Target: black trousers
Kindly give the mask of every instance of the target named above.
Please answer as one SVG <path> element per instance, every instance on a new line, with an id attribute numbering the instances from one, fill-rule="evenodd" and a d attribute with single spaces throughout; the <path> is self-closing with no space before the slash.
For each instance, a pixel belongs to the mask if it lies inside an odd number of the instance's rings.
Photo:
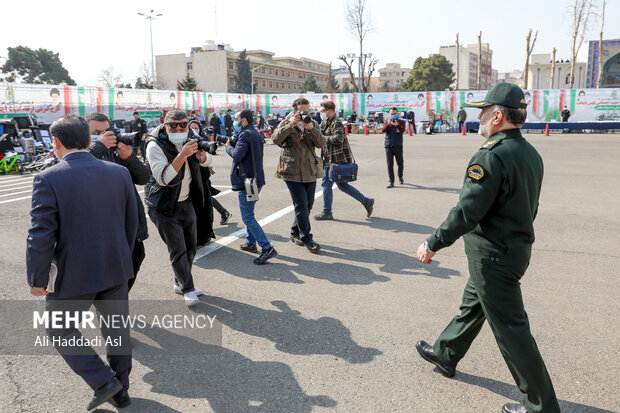
<path id="1" fill-rule="evenodd" d="M 310 218 L 309 217 L 314 201 L 314 195 L 316 187 L 316 181 L 309 183 L 305 183 L 285 181 L 292 199 L 294 205 L 295 215 L 295 219 L 291 228 L 291 235 L 298 237 L 306 244 L 310 243 L 313 239 L 311 232 Z"/>
<path id="2" fill-rule="evenodd" d="M 213 206 L 221 216 L 227 213 L 228 212 L 221 204 L 216 198 L 212 197 L 212 202 Z"/>
<path id="3" fill-rule="evenodd" d="M 197 221 L 194 209 L 190 200 L 182 202 L 178 203 L 174 215 L 168 216 L 160 213 L 153 209 L 149 209 L 149 216 L 156 226 L 161 237 L 168 249 L 175 278 L 175 284 L 181 287 L 183 294 L 194 290 L 193 277 L 191 271 L 197 247 Z"/>
<path id="4" fill-rule="evenodd" d="M 403 159 L 403 146 L 395 146 L 393 147 L 385 147 L 386 154 L 388 174 L 390 183 L 394 183 L 394 159 L 395 157 L 398 168 L 398 176 L 402 181 L 403 177 L 404 162 Z"/>
<path id="5" fill-rule="evenodd" d="M 132 253 L 132 259 L 133 265 L 134 277 L 128 281 L 128 292 L 130 291 L 137 277 L 137 273 L 139 272 L 142 263 L 145 258 L 145 250 L 143 242 L 136 240 L 134 246 Z"/>
<path id="6" fill-rule="evenodd" d="M 55 347 L 72 370 L 77 374 L 94 390 L 98 389 L 115 376 L 122 384 L 125 391 L 129 388 L 129 376 L 132 364 L 129 326 L 120 325 L 101 325 L 101 335 L 103 339 L 121 340 L 119 346 L 106 346 L 107 359 L 108 363 L 104 362 L 98 354 L 89 346 L 54 345 Z M 57 311 L 70 313 L 87 311 L 93 303 L 100 316 L 110 320 L 114 317 L 127 316 L 129 313 L 127 284 L 123 283 L 103 291 L 64 299 L 59 299 L 47 295 L 46 302 L 46 311 Z M 78 339 L 83 336 L 78 329 L 73 327 L 51 328 L 45 329 L 51 340 L 55 339 L 64 340 Z M 99 321 L 93 323 L 99 326 Z"/>

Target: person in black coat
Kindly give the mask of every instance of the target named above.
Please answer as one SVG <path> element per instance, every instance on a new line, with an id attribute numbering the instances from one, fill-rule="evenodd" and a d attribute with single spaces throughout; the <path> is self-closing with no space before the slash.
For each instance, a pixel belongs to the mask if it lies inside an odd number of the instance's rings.
<path id="1" fill-rule="evenodd" d="M 224 118 L 224 126 L 226 133 L 228 137 L 231 137 L 233 133 L 233 120 L 231 116 L 231 111 L 232 110 L 228 109 Z"/>
<path id="2" fill-rule="evenodd" d="M 210 120 L 210 124 L 214 131 L 214 138 L 217 139 L 217 138 L 220 134 L 221 126 L 222 122 L 217 112 L 214 112 Z"/>
<path id="3" fill-rule="evenodd" d="M 45 328 L 50 340 L 66 362 L 94 391 L 94 396 L 86 409 L 91 410 L 108 401 L 121 408 L 130 405 L 128 390 L 132 360 L 129 329 L 127 325 L 108 326 L 99 323 L 103 340 L 117 340 L 118 345 L 106 346 L 108 364 L 89 346 L 78 345 L 82 335 L 75 324 L 80 323 L 63 317 L 64 312 L 87 312 L 93 303 L 100 319 L 110 320 L 128 317 L 128 281 L 133 278 L 132 251 L 138 227 L 138 217 L 134 187 L 128 169 L 110 162 L 100 161 L 87 151 L 91 141 L 87 122 L 83 118 L 69 114 L 61 117 L 52 124 L 50 131 L 53 138 L 55 152 L 60 162 L 35 176 L 33 183 L 31 222 L 28 232 L 26 253 L 27 279 L 31 295 L 46 296 L 45 311 L 61 315 L 60 326 L 51 324 Z M 56 268 L 56 279 L 50 278 Z"/>
<path id="4" fill-rule="evenodd" d="M 148 182 L 150 175 L 150 171 L 149 167 L 139 160 L 127 145 L 117 141 L 114 133 L 107 130 L 110 126 L 109 119 L 106 115 L 96 112 L 86 114 L 86 121 L 88 122 L 89 130 L 93 143 L 89 149 L 91 154 L 100 159 L 118 164 L 128 169 L 134 185 L 144 185 Z M 138 230 L 136 239 L 134 245 L 132 256 L 134 272 L 134 277 L 129 280 L 128 291 L 130 291 L 137 277 L 138 272 L 145 257 L 145 250 L 143 242 L 149 237 L 144 207 L 136 189 L 134 188 L 138 211 Z"/>

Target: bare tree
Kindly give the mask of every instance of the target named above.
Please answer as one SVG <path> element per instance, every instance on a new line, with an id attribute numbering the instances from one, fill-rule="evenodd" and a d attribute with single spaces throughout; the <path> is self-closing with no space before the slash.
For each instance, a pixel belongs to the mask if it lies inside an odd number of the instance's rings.
<path id="1" fill-rule="evenodd" d="M 370 88 L 370 84 L 371 78 L 375 70 L 376 66 L 379 60 L 375 58 L 371 58 L 368 64 L 368 69 L 367 73 L 368 73 L 364 81 L 364 90 L 365 92 L 369 90 Z"/>
<path id="2" fill-rule="evenodd" d="M 537 39 L 538 29 L 536 32 L 533 41 L 531 41 L 532 30 L 530 27 L 528 34 L 526 38 L 526 57 L 524 71 L 524 89 L 528 89 L 529 63 L 530 57 Z"/>
<path id="3" fill-rule="evenodd" d="M 606 0 L 602 0 L 601 26 L 601 29 L 599 39 L 598 67 L 597 88 L 601 88 L 602 84 L 602 73 L 603 69 L 602 65 L 603 55 L 603 32 L 604 28 L 605 12 Z"/>
<path id="4" fill-rule="evenodd" d="M 554 47 L 552 51 L 552 58 L 551 65 L 552 63 L 551 69 L 550 88 L 551 89 L 553 89 L 554 85 L 555 77 L 555 69 L 556 57 L 556 48 Z"/>
<path id="5" fill-rule="evenodd" d="M 353 73 L 352 66 L 354 59 L 350 59 L 352 60 L 350 62 L 347 57 L 345 55 L 341 55 L 337 57 L 339 58 L 338 59 L 344 62 L 348 69 L 348 70 L 350 77 L 350 82 L 353 86 L 354 93 L 355 92 L 359 92 L 359 88 L 355 81 L 355 78 Z"/>
<path id="6" fill-rule="evenodd" d="M 151 68 L 149 64 L 145 60 L 141 65 L 138 70 L 138 76 L 135 81 L 135 89 L 153 89 L 153 78 Z"/>
<path id="7" fill-rule="evenodd" d="M 459 82 L 460 62 L 460 50 L 459 39 L 459 35 L 457 32 L 456 37 L 456 78 L 455 82 L 456 82 L 455 86 L 455 90 L 459 90 Z"/>
<path id="8" fill-rule="evenodd" d="M 570 80 L 570 88 L 573 88 L 575 80 L 574 78 L 575 66 L 577 55 L 583 43 L 586 34 L 594 17 L 592 12 L 593 6 L 593 0 L 574 0 L 574 5 L 569 7 L 569 10 L 572 15 L 571 36 L 572 40 L 571 53 Z"/>
<path id="9" fill-rule="evenodd" d="M 102 70 L 99 75 L 98 80 L 104 86 L 110 88 L 119 86 L 122 82 L 122 74 L 116 74 L 113 67 L 109 67 Z"/>
<path id="10" fill-rule="evenodd" d="M 478 56 L 477 77 L 477 89 L 480 90 L 481 88 L 481 77 L 482 57 L 481 36 L 481 32 L 480 30 L 478 37 Z"/>
<path id="11" fill-rule="evenodd" d="M 368 16 L 365 0 L 349 0 L 347 3 L 345 13 L 345 21 L 347 28 L 359 43 L 359 76 L 362 89 L 361 92 L 367 92 L 366 84 L 370 83 L 365 81 L 366 64 L 372 64 L 373 59 L 368 60 L 363 51 L 363 44 L 366 37 L 373 29 L 369 15 Z M 350 64 L 349 69 L 351 70 Z"/>

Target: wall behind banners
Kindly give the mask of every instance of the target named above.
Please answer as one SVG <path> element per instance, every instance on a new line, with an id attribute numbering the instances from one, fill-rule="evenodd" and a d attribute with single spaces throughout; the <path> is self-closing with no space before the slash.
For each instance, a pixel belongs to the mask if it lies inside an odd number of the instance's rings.
<path id="1" fill-rule="evenodd" d="M 401 111 L 414 110 L 417 121 L 427 120 L 430 112 L 447 114 L 449 118 L 457 113 L 462 103 L 484 99 L 487 91 L 458 91 L 343 94 L 339 93 L 247 95 L 243 94 L 130 89 L 53 85 L 39 85 L 16 83 L 0 83 L 0 119 L 31 113 L 41 122 L 50 123 L 67 112 L 82 116 L 86 113 L 96 111 L 104 113 L 113 119 L 131 119 L 135 110 L 152 125 L 157 124 L 164 112 L 173 109 L 196 110 L 203 115 L 214 111 L 222 112 L 229 108 L 234 111 L 249 108 L 255 111 L 261 110 L 263 114 L 278 113 L 282 115 L 290 111 L 293 100 L 300 96 L 307 97 L 313 109 L 318 109 L 321 101 L 330 100 L 336 104 L 337 110 L 343 110 L 345 117 L 354 111 L 361 116 L 376 111 L 386 111 L 395 106 Z M 572 114 L 570 121 L 620 120 L 620 89 L 599 89 L 525 90 L 529 122 L 559 122 L 563 106 L 567 106 Z M 475 120 L 479 113 L 478 109 L 467 108 L 468 120 Z"/>

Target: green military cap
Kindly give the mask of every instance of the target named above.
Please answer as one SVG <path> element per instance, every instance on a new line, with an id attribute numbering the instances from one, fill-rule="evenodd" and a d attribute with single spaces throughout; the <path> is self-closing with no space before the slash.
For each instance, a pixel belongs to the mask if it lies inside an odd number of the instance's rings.
<path id="1" fill-rule="evenodd" d="M 476 102 L 468 102 L 464 103 L 464 107 L 471 107 L 482 108 L 497 104 L 505 107 L 514 108 L 520 108 L 524 109 L 528 107 L 526 106 L 524 94 L 521 88 L 514 84 L 503 82 L 495 85 L 488 91 L 484 100 Z"/>

